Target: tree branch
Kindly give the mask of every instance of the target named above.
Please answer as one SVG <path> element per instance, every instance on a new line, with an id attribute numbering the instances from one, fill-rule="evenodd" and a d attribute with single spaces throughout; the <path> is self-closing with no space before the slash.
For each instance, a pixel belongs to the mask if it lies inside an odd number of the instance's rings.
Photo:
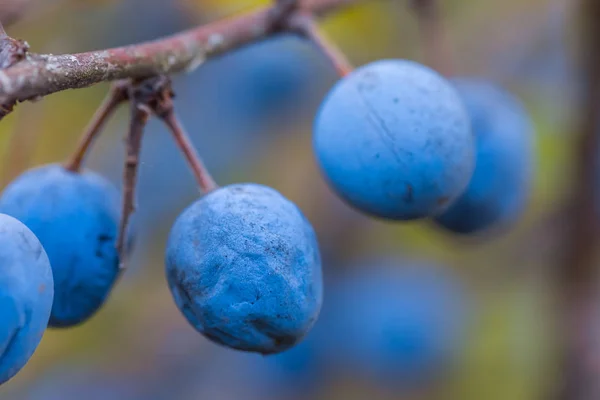
<path id="1" fill-rule="evenodd" d="M 273 10 L 280 8 L 278 3 L 273 6 L 201 26 L 163 39 L 124 47 L 74 54 L 57 55 L 28 53 L 25 59 L 10 67 L 0 71 L 0 107 L 10 107 L 18 102 L 51 94 L 59 91 L 86 87 L 101 82 L 130 78 L 139 79 L 160 75 L 194 70 L 209 58 L 221 53 L 234 49 L 250 42 L 262 39 L 276 32 L 273 28 Z M 298 10 L 314 14 L 322 14 L 335 8 L 353 3 L 360 0 L 305 0 L 298 6 Z"/>

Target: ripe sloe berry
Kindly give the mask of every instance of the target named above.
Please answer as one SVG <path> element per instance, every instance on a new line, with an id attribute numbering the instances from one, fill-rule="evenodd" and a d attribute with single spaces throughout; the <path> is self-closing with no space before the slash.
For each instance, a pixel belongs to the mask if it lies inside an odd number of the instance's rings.
<path id="1" fill-rule="evenodd" d="M 119 258 L 115 245 L 120 215 L 120 198 L 118 190 L 104 178 L 92 172 L 72 173 L 56 163 L 27 171 L 8 186 L 0 198 L 0 211 L 18 218 L 35 233 L 46 250 L 51 263 L 55 285 L 55 297 L 49 326 L 66 327 L 81 323 L 93 315 L 105 301 L 118 274 Z"/>
<path id="2" fill-rule="evenodd" d="M 306 335 L 316 320 L 322 303 L 322 281 L 320 256 L 314 231 L 299 209 L 275 190 L 258 184 L 237 184 L 218 189 L 201 198 L 182 213 L 173 226 L 168 243 L 166 257 L 167 279 L 176 303 L 187 319 L 196 329 L 214 342 L 236 349 L 266 354 L 280 352 L 291 347 Z"/>
<path id="3" fill-rule="evenodd" d="M 534 149 L 532 125 L 526 112 L 519 100 L 502 89 L 488 82 L 474 79 L 457 79 L 454 83 L 463 99 L 471 118 L 476 141 L 477 155 L 475 172 L 465 193 L 442 215 L 436 219 L 439 224 L 456 233 L 469 234 L 479 232 L 496 225 L 504 225 L 515 220 L 523 210 L 529 197 L 533 170 Z"/>
<path id="4" fill-rule="evenodd" d="M 34 353 L 47 327 L 53 300 L 53 279 L 49 260 L 42 246 L 36 236 L 21 222 L 5 214 L 0 214 L 0 377 L 0 384 L 7 381 L 20 371 Z"/>
<path id="5" fill-rule="evenodd" d="M 467 185 L 474 169 L 475 144 L 468 117 L 461 101 L 451 84 L 432 70 L 415 62 L 400 60 L 383 60 L 361 67 L 337 83 L 325 99 L 317 116 L 314 129 L 314 147 L 317 160 L 325 176 L 336 191 L 347 201 L 362 211 L 381 217 L 400 220 L 409 220 L 438 214 L 460 195 Z"/>

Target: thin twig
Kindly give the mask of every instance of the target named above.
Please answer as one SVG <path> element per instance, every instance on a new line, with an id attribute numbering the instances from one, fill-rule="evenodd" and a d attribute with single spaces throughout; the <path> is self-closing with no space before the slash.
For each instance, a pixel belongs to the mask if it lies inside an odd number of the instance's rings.
<path id="1" fill-rule="evenodd" d="M 218 188 L 218 186 L 203 163 L 183 126 L 175 114 L 174 109 L 162 116 L 161 118 L 168 127 L 174 139 L 188 162 L 197 182 L 201 189 L 205 194 Z"/>
<path id="2" fill-rule="evenodd" d="M 597 320 L 595 291 L 598 272 L 596 264 L 596 244 L 599 237 L 598 199 L 597 197 L 598 151 L 600 144 L 600 125 L 598 107 L 600 103 L 600 18 L 600 3 L 596 0 L 582 0 L 581 14 L 583 31 L 583 57 L 585 76 L 583 90 L 583 116 L 580 129 L 581 137 L 577 149 L 578 153 L 576 170 L 573 176 L 575 180 L 573 203 L 571 209 L 571 225 L 567 236 L 565 257 L 560 266 L 558 279 L 560 300 L 557 327 L 561 335 L 562 364 L 560 372 L 561 384 L 557 396 L 552 397 L 561 400 L 585 400 L 600 399 L 600 385 L 597 361 L 599 356 L 596 335 L 592 325 Z"/>
<path id="3" fill-rule="evenodd" d="M 135 195 L 142 139 L 145 126 L 151 114 L 151 110 L 145 105 L 133 100 L 134 96 L 131 96 L 131 116 L 130 127 L 126 141 L 126 156 L 124 169 L 122 210 L 119 234 L 117 241 L 117 248 L 120 258 L 120 268 L 124 269 L 126 265 L 126 251 L 128 231 L 130 218 L 135 209 Z"/>
<path id="4" fill-rule="evenodd" d="M 69 161 L 65 163 L 65 168 L 73 172 L 79 172 L 85 159 L 95 140 L 99 135 L 108 119 L 113 115 L 116 110 L 127 98 L 126 83 L 120 82 L 113 85 L 110 90 L 83 133 L 75 151 Z"/>
<path id="5" fill-rule="evenodd" d="M 450 53 L 448 50 L 441 15 L 441 9 L 439 0 L 412 0 L 411 2 L 417 16 L 424 55 L 425 62 L 443 75 L 450 76 L 453 72 L 453 66 L 451 60 Z"/>
<path id="6" fill-rule="evenodd" d="M 344 77 L 352 72 L 354 68 L 345 55 L 329 38 L 320 28 L 311 14 L 303 12 L 294 14 L 290 19 L 289 23 L 289 27 L 312 41 L 331 63 L 340 77 Z"/>
<path id="7" fill-rule="evenodd" d="M 272 7 L 266 7 L 256 11 L 208 24 L 159 40 L 118 48 L 76 54 L 54 55 L 42 55 L 29 53 L 26 59 L 0 72 L 0 106 L 9 109 L 18 102 L 51 94 L 63 90 L 87 87 L 100 82 L 127 79 L 143 79 L 159 75 L 193 70 L 205 62 L 208 58 L 239 47 L 250 42 L 263 39 L 275 33 L 273 29 Z M 300 4 L 300 9 L 313 15 L 322 13 L 362 0 L 306 0 Z"/>

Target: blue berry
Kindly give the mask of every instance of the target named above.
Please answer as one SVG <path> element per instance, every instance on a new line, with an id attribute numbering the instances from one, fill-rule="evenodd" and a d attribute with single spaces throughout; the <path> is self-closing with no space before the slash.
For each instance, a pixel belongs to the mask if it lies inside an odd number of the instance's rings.
<path id="1" fill-rule="evenodd" d="M 236 349 L 266 354 L 280 352 L 291 347 L 306 335 L 317 318 L 322 303 L 322 281 L 320 256 L 314 231 L 299 209 L 275 190 L 256 184 L 237 184 L 218 189 L 201 198 L 182 213 L 173 226 L 168 243 L 166 257 L 167 279 L 176 303 L 187 319 L 196 329 L 214 342 Z"/>
<path id="2" fill-rule="evenodd" d="M 8 186 L 0 198 L 0 211 L 18 218 L 36 234 L 48 254 L 51 263 L 55 285 L 55 297 L 49 326 L 64 327 L 76 325 L 91 317 L 105 301 L 117 277 L 119 269 L 119 258 L 115 245 L 117 236 L 120 212 L 120 198 L 118 190 L 102 177 L 92 172 L 79 174 L 68 171 L 59 165 L 53 164 L 27 171 Z"/>
<path id="3" fill-rule="evenodd" d="M 337 367 L 388 386 L 408 386 L 426 382 L 445 370 L 453 360 L 462 343 L 466 318 L 466 299 L 461 285 L 441 268 L 434 265 L 419 263 L 407 264 L 401 261 L 389 260 L 375 260 L 361 263 L 331 287 L 324 313 L 329 339 L 329 352 Z"/>
<path id="4" fill-rule="evenodd" d="M 372 63 L 358 69 L 337 83 L 325 99 L 317 116 L 314 129 L 314 147 L 317 160 L 325 176 L 336 191 L 348 202 L 364 212 L 387 219 L 410 220 L 439 214 L 465 190 L 473 171 L 475 143 L 467 114 L 454 88 L 442 77 L 428 68 L 414 62 L 401 60 L 385 60 Z"/>
<path id="5" fill-rule="evenodd" d="M 530 192 L 533 169 L 534 150 L 532 125 L 526 112 L 519 100 L 502 89 L 488 82 L 474 79 L 458 79 L 454 82 L 465 104 L 470 115 L 475 136 L 477 152 L 475 172 L 465 193 L 442 215 L 436 219 L 439 224 L 455 233 L 468 234 L 476 233 L 496 226 L 505 225 L 515 220 L 525 208 Z"/>
<path id="6" fill-rule="evenodd" d="M 44 249 L 34 234 L 23 224 L 17 220 L 5 214 L 0 214 L 0 384 L 7 381 L 20 371 L 34 353 L 47 327 L 53 300 L 53 279 L 49 260 Z"/>

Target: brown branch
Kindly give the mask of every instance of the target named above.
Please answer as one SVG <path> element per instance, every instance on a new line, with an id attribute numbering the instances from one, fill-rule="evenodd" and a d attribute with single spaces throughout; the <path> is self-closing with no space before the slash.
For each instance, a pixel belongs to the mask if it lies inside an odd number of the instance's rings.
<path id="1" fill-rule="evenodd" d="M 94 115 L 88 126 L 86 128 L 74 153 L 69 161 L 65 163 L 65 168 L 73 172 L 78 172 L 81 168 L 85 158 L 94 141 L 99 135 L 105 124 L 118 108 L 127 98 L 127 85 L 130 83 L 120 82 L 112 86 L 108 94 Z"/>
<path id="2" fill-rule="evenodd" d="M 83 88 L 100 82 L 118 80 L 129 78 L 142 79 L 154 76 L 192 70 L 199 66 L 207 59 L 218 54 L 234 49 L 250 42 L 262 39 L 274 33 L 271 6 L 257 11 L 215 22 L 159 40 L 125 47 L 76 54 L 50 55 L 28 54 L 26 59 L 0 72 L 0 105 L 13 105 L 17 102 L 47 95 L 67 89 Z M 299 5 L 303 11 L 313 14 L 321 14 L 338 7 L 353 3 L 360 0 L 306 0 Z"/>
<path id="3" fill-rule="evenodd" d="M 453 68 L 449 51 L 448 51 L 441 15 L 440 0 L 412 0 L 411 3 L 417 16 L 425 62 L 431 67 L 435 69 L 443 75 L 450 76 L 453 72 Z"/>
<path id="4" fill-rule="evenodd" d="M 344 77 L 353 71 L 353 67 L 345 55 L 328 37 L 319 27 L 311 14 L 305 13 L 296 13 L 289 21 L 289 27 L 311 40 L 330 62 L 333 66 L 340 77 Z"/>
<path id="5" fill-rule="evenodd" d="M 571 211 L 570 227 L 568 231 L 566 254 L 559 270 L 559 311 L 557 325 L 562 352 L 561 356 L 560 385 L 557 395 L 551 397 L 560 400 L 585 400 L 600 399 L 600 374 L 597 363 L 599 352 L 598 343 L 593 325 L 597 318 L 596 298 L 594 294 L 598 275 L 595 248 L 599 235 L 598 200 L 598 152 L 600 144 L 600 116 L 598 106 L 600 102 L 600 18 L 600 3 L 596 0 L 583 0 L 581 4 L 584 47 L 582 53 L 585 72 L 583 90 L 583 116 L 580 129 L 581 135 L 578 145 L 578 162 L 574 176 L 575 182 Z"/>
<path id="6" fill-rule="evenodd" d="M 151 110 L 146 105 L 141 103 L 135 99 L 135 95 L 131 94 L 131 116 L 130 127 L 126 141 L 126 154 L 124 171 L 122 212 L 118 238 L 116 247 L 120 257 L 120 268 L 125 269 L 127 253 L 126 255 L 127 238 L 130 218 L 135 209 L 135 195 L 142 139 L 145 126 L 151 114 Z"/>

